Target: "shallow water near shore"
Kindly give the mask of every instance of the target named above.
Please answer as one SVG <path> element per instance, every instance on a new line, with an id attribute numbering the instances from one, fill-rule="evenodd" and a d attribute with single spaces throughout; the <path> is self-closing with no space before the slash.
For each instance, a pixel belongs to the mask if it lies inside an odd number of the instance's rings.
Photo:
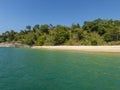
<path id="1" fill-rule="evenodd" d="M 48 50 L 39 50 L 20 48 L 0 48 L 0 90 L 119 90 L 120 88 L 120 54 L 113 55 L 111 54 L 106 54 L 86 53 L 66 51 Z"/>

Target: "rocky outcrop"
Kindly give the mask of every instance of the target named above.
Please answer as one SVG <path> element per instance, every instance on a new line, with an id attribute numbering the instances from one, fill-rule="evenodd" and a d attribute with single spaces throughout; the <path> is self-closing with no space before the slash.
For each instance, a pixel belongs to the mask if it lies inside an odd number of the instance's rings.
<path id="1" fill-rule="evenodd" d="M 18 43 L 10 43 L 6 42 L 4 43 L 0 43 L 0 47 L 10 47 L 23 48 L 30 48 L 30 46 Z"/>

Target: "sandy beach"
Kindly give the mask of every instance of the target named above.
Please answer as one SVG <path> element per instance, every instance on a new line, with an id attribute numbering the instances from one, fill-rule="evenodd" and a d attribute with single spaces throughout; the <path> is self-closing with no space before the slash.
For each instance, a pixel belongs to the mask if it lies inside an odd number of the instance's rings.
<path id="1" fill-rule="evenodd" d="M 34 46 L 31 48 L 36 49 L 43 49 L 56 50 L 71 50 L 85 52 L 109 52 L 116 53 L 120 53 L 120 46 Z"/>

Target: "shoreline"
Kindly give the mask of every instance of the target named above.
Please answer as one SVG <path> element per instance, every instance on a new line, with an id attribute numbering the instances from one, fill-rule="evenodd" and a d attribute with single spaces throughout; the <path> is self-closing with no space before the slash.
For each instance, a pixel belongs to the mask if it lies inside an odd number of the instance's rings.
<path id="1" fill-rule="evenodd" d="M 7 47 L 22 48 L 26 48 L 39 49 L 54 50 L 58 50 L 73 51 L 88 52 L 97 52 L 100 53 L 98 52 L 105 53 L 120 53 L 120 45 L 106 46 L 63 46 L 65 45 L 61 46 L 63 45 L 59 46 L 30 46 L 18 43 L 11 43 L 13 42 L 9 43 L 8 42 L 4 43 L 0 43 L 0 47 Z"/>
<path id="2" fill-rule="evenodd" d="M 20 48 L 30 48 L 30 46 L 18 43 L 10 42 L 11 43 L 7 42 L 6 42 L 4 43 L 0 43 L 0 47 L 7 47 Z"/>
<path id="3" fill-rule="evenodd" d="M 120 53 L 120 46 L 33 46 L 30 48 L 35 49 L 41 49 L 54 50 L 63 50 L 72 51 L 70 50 L 74 51 L 87 52 L 97 52 L 110 53 Z"/>

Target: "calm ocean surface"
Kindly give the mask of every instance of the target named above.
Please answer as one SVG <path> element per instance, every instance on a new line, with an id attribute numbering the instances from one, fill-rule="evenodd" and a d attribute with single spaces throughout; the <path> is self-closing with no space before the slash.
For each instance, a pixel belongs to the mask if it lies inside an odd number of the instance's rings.
<path id="1" fill-rule="evenodd" d="M 0 48 L 0 90 L 120 90 L 120 54 L 115 55 L 109 54 L 92 54 L 88 53 L 72 52 L 62 51 L 42 50 L 24 49 L 14 48 Z"/>

